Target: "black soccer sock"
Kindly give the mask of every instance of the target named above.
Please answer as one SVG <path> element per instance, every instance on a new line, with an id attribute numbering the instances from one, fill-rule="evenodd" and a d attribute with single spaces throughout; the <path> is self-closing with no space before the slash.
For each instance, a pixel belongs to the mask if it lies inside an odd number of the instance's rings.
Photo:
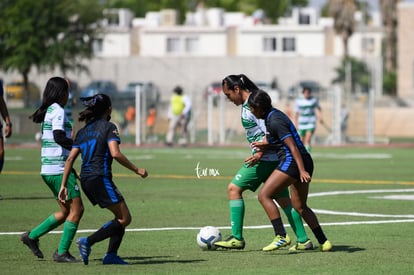
<path id="1" fill-rule="evenodd" d="M 324 244 L 327 239 L 321 227 L 319 226 L 313 229 L 312 230 L 312 231 L 317 239 L 319 243 L 320 244 Z"/>
<path id="2" fill-rule="evenodd" d="M 109 221 L 105 224 L 98 230 L 90 236 L 88 238 L 88 242 L 91 246 L 95 243 L 99 242 L 103 240 L 113 236 L 117 234 L 119 234 L 120 230 L 124 229 L 117 219 L 116 219 Z"/>
<path id="3" fill-rule="evenodd" d="M 280 218 L 272 220 L 271 221 L 272 225 L 275 233 L 275 235 L 279 235 L 283 237 L 286 237 L 286 232 L 282 222 L 282 219 Z"/>
<path id="4" fill-rule="evenodd" d="M 120 227 L 119 229 L 118 227 L 117 233 L 110 238 L 107 253 L 113 253 L 117 254 L 117 252 L 119 248 L 122 241 L 123 237 L 125 233 L 125 229 L 124 227 Z"/>

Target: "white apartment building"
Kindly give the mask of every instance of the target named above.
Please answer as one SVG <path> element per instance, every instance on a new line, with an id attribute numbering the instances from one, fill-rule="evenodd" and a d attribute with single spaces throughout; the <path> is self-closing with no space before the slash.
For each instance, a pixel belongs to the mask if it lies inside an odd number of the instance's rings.
<path id="1" fill-rule="evenodd" d="M 266 25 L 252 17 L 239 13 L 226 13 L 222 9 L 214 8 L 187 14 L 186 25 L 177 25 L 177 13 L 173 10 L 168 10 L 148 13 L 145 18 L 132 18 L 130 11 L 123 9 L 106 11 L 114 18 L 120 18 L 107 23 L 104 35 L 96 44 L 95 53 L 97 57 L 127 57 L 131 56 L 152 57 L 248 57 L 257 56 L 264 57 L 268 56 L 287 57 L 314 57 L 335 56 L 339 57 L 343 55 L 343 48 L 341 38 L 333 32 L 333 20 L 329 18 L 319 18 L 317 13 L 313 8 L 295 9 L 290 18 L 281 18 L 278 25 Z M 383 33 L 380 27 L 357 26 L 356 30 L 349 40 L 349 47 L 350 55 L 359 58 L 364 58 L 381 57 L 381 44 Z"/>

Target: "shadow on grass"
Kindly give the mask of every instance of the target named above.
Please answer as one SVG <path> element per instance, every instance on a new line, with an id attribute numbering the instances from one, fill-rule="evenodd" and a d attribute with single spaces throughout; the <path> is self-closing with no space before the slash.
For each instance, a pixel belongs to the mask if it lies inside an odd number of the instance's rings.
<path id="1" fill-rule="evenodd" d="M 323 252 L 325 253 L 342 252 L 353 253 L 363 251 L 364 251 L 367 249 L 358 247 L 345 245 L 334 245 L 331 251 L 327 252 Z M 290 252 L 287 254 L 293 255 L 291 254 L 309 253 L 318 252 L 316 253 L 321 253 L 321 252 L 317 246 L 315 249 L 311 250 L 306 250 L 292 251 L 288 251 Z"/>
<path id="2" fill-rule="evenodd" d="M 177 263 L 181 264 L 194 263 L 206 261 L 206 260 L 201 259 L 193 260 L 186 260 L 172 259 L 173 256 L 144 256 L 142 257 L 123 257 L 121 258 L 130 264 L 128 265 L 143 265 L 158 264 Z M 97 261 L 102 262 L 102 259 L 95 259 L 92 261 Z"/>
<path id="3" fill-rule="evenodd" d="M 344 245 L 334 245 L 333 248 L 332 252 L 345 252 L 352 253 L 356 252 L 365 251 L 366 249 L 364 248 L 352 246 Z"/>

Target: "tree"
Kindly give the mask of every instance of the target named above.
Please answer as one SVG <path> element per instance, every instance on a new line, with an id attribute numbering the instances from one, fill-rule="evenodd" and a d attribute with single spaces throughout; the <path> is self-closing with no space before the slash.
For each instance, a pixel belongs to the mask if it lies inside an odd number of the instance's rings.
<path id="1" fill-rule="evenodd" d="M 382 23 L 385 29 L 384 54 L 384 83 L 383 87 L 385 92 L 392 95 L 396 95 L 396 80 L 397 58 L 397 45 L 398 41 L 397 32 L 397 27 L 398 23 L 397 18 L 397 4 L 399 1 L 380 0 L 380 7 L 382 18 Z"/>
<path id="2" fill-rule="evenodd" d="M 0 5 L 0 67 L 6 71 L 16 71 L 21 74 L 25 87 L 25 105 L 28 105 L 28 76 L 33 66 L 42 72 L 50 70 L 59 69 L 64 73 L 71 70 L 88 71 L 82 63 L 83 59 L 92 57 L 92 46 L 99 32 L 98 23 L 102 16 L 102 9 L 97 0 L 92 1 L 72 0 L 63 0 L 59 1 L 51 0 L 3 0 Z"/>
<path id="3" fill-rule="evenodd" d="M 398 1 L 380 0 L 380 7 L 382 19 L 382 23 L 385 28 L 385 55 L 384 66 L 386 72 L 395 71 L 397 66 L 396 56 L 397 46 L 397 10 L 396 6 Z"/>
<path id="4" fill-rule="evenodd" d="M 328 9 L 329 11 L 329 15 L 334 18 L 334 28 L 336 33 L 341 36 L 344 50 L 344 57 L 345 59 L 349 57 L 348 41 L 354 30 L 354 15 L 356 8 L 355 0 L 329 0 L 329 5 Z"/>
<path id="5" fill-rule="evenodd" d="M 338 83 L 345 84 L 347 71 L 347 66 L 350 66 L 351 85 L 350 90 L 351 88 L 351 93 L 355 93 L 356 91 L 360 91 L 364 93 L 368 93 L 370 85 L 370 72 L 368 67 L 366 63 L 362 61 L 358 60 L 354 58 L 349 57 L 342 59 L 341 67 L 336 68 L 337 75 L 335 79 L 331 80 L 333 84 Z"/>

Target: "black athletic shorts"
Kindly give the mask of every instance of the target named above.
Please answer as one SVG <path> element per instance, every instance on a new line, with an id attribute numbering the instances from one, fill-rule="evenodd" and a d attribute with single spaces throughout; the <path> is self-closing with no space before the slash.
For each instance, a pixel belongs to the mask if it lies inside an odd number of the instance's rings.
<path id="1" fill-rule="evenodd" d="M 95 176 L 91 177 L 81 177 L 81 184 L 83 191 L 93 205 L 98 204 L 102 208 L 107 208 L 108 206 L 116 204 L 124 200 L 124 198 L 118 189 L 113 182 L 111 178 L 102 176 Z"/>
<path id="2" fill-rule="evenodd" d="M 281 161 L 277 168 L 276 169 L 281 171 L 289 175 L 289 176 L 297 179 L 300 180 L 300 176 L 298 168 L 296 162 L 292 156 L 292 159 L 286 160 Z M 304 154 L 306 155 L 301 155 L 304 163 L 305 170 L 312 176 L 314 168 L 313 160 L 309 154 Z"/>

